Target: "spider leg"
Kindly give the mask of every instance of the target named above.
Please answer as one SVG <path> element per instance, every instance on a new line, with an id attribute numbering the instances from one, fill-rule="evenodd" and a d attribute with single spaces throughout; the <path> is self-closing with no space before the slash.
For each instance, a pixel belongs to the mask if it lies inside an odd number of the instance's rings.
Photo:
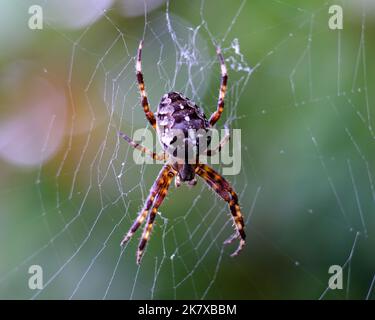
<path id="1" fill-rule="evenodd" d="M 142 71 L 141 60 L 142 49 L 143 45 L 143 41 L 140 41 L 138 49 L 136 67 L 136 73 L 139 91 L 140 91 L 141 99 L 141 103 L 145 113 L 146 117 L 154 129 L 156 128 L 156 122 L 155 117 L 153 113 L 150 109 L 150 108 L 147 96 L 145 89 L 145 85 Z"/>
<path id="2" fill-rule="evenodd" d="M 170 170 L 167 174 L 164 185 L 162 186 L 157 195 L 154 202 L 153 207 L 149 215 L 147 220 L 147 224 L 145 225 L 141 240 L 140 240 L 137 252 L 137 264 L 140 264 L 146 245 L 150 237 L 154 222 L 158 209 L 162 203 L 166 195 L 167 195 L 168 189 L 172 180 L 176 173 Z"/>
<path id="3" fill-rule="evenodd" d="M 209 156 L 209 157 L 221 152 L 223 146 L 229 142 L 230 138 L 230 133 L 229 129 L 227 125 L 224 125 L 225 133 L 224 137 L 222 139 L 219 143 L 219 144 L 216 148 L 212 149 L 207 149 L 205 152 L 206 155 Z"/>
<path id="4" fill-rule="evenodd" d="M 220 48 L 217 48 L 217 53 L 220 64 L 221 70 L 221 81 L 219 93 L 219 97 L 217 106 L 217 110 L 212 114 L 209 120 L 210 125 L 212 126 L 219 120 L 224 108 L 224 100 L 227 88 L 227 83 L 228 77 L 227 70 L 223 56 L 221 52 Z"/>
<path id="5" fill-rule="evenodd" d="M 154 202 L 156 196 L 164 186 L 166 183 L 168 174 L 171 169 L 170 165 L 165 165 L 162 170 L 161 170 L 150 191 L 150 193 L 145 202 L 144 206 L 138 215 L 136 219 L 131 227 L 121 242 L 121 247 L 128 242 L 143 222 L 147 215 Z"/>
<path id="6" fill-rule="evenodd" d="M 208 185 L 224 200 L 228 203 L 230 208 L 233 219 L 236 229 L 235 235 L 233 235 L 224 242 L 224 244 L 230 244 L 234 239 L 240 238 L 240 242 L 238 247 L 235 252 L 230 255 L 235 257 L 241 251 L 245 244 L 245 240 L 246 236 L 244 230 L 244 223 L 243 219 L 238 202 L 238 196 L 228 182 L 212 168 L 208 166 L 200 163 L 197 167 L 196 172 L 199 176 L 203 178 Z"/>
<path id="7" fill-rule="evenodd" d="M 121 132 L 119 132 L 120 137 L 121 137 L 126 141 L 134 148 L 146 154 L 155 160 L 164 160 L 168 159 L 168 154 L 164 152 L 159 154 L 153 152 L 147 148 L 137 143 L 129 137 L 123 133 Z"/>

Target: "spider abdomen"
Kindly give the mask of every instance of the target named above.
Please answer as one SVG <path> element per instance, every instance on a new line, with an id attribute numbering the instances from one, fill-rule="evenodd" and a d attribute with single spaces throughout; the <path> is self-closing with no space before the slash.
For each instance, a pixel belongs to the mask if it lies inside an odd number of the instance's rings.
<path id="1" fill-rule="evenodd" d="M 157 111 L 157 117 L 156 121 L 159 126 L 164 127 L 171 129 L 193 129 L 197 130 L 201 129 L 205 129 L 209 127 L 208 121 L 205 115 L 201 109 L 192 101 L 184 96 L 180 93 L 175 92 L 171 92 L 164 95 L 162 98 Z"/>
<path id="2" fill-rule="evenodd" d="M 177 92 L 171 92 L 163 96 L 157 110 L 156 119 L 157 129 L 160 141 L 165 151 L 175 158 L 185 163 L 194 163 L 198 151 L 196 147 L 204 141 L 206 141 L 204 137 L 210 129 L 209 123 L 204 113 L 194 102 Z"/>

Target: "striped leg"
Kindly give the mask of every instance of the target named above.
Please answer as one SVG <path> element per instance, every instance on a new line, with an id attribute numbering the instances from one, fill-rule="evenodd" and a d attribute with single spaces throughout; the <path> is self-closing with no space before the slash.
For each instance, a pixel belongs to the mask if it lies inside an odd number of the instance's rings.
<path id="1" fill-rule="evenodd" d="M 143 41 L 140 41 L 137 55 L 136 70 L 136 74 L 137 78 L 138 86 L 141 96 L 141 103 L 145 113 L 146 117 L 154 129 L 155 127 L 156 129 L 156 122 L 155 117 L 153 113 L 150 109 L 150 108 L 147 96 L 145 89 L 145 85 L 142 72 L 141 59 Z"/>
<path id="2" fill-rule="evenodd" d="M 139 144 L 134 141 L 129 137 L 123 133 L 121 132 L 119 132 L 120 137 L 121 137 L 125 140 L 134 148 L 146 154 L 155 160 L 164 160 L 168 159 L 168 154 L 164 152 L 160 154 L 158 154 Z"/>
<path id="3" fill-rule="evenodd" d="M 158 209 L 162 203 L 166 195 L 167 195 L 168 189 L 172 180 L 176 173 L 169 171 L 166 178 L 165 177 L 165 182 L 163 186 L 158 193 L 156 197 L 154 202 L 153 207 L 149 215 L 147 220 L 147 224 L 145 225 L 142 237 L 139 243 L 137 254 L 137 264 L 140 264 L 146 245 L 150 237 L 154 222 Z"/>
<path id="4" fill-rule="evenodd" d="M 235 239 L 239 238 L 240 242 L 238 247 L 234 253 L 230 256 L 236 256 L 241 251 L 245 244 L 245 240 L 246 236 L 244 230 L 244 223 L 243 219 L 238 202 L 238 196 L 226 180 L 210 167 L 203 164 L 199 164 L 196 170 L 198 175 L 203 178 L 208 185 L 224 200 L 228 203 L 230 208 L 236 230 L 235 234 L 229 238 L 223 243 L 227 244 L 231 243 Z"/>
<path id="5" fill-rule="evenodd" d="M 148 213 L 154 202 L 156 196 L 164 187 L 168 180 L 167 178 L 169 173 L 171 169 L 170 165 L 165 165 L 159 174 L 150 191 L 150 193 L 143 207 L 138 216 L 129 230 L 121 242 L 121 246 L 127 243 L 141 225 L 145 219 Z"/>
<path id="6" fill-rule="evenodd" d="M 220 48 L 218 48 L 217 51 L 218 58 L 220 63 L 221 71 L 221 82 L 218 102 L 217 109 L 211 116 L 209 120 L 210 125 L 212 126 L 219 120 L 224 108 L 224 100 L 227 88 L 227 83 L 228 77 L 227 70 L 223 56 L 221 52 Z"/>

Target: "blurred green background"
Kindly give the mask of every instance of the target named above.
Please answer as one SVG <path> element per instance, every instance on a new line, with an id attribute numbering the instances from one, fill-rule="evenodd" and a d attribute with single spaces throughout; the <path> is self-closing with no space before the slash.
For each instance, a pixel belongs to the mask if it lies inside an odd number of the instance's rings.
<path id="1" fill-rule="evenodd" d="M 375 113 L 374 106 L 375 6 L 372 1 L 269 0 L 227 1 L 132 1 L 128 0 L 32 1 L 2 1 L 0 18 L 0 299 L 84 299 L 175 298 L 208 299 L 373 299 L 375 268 L 374 246 L 375 208 Z M 141 207 L 161 165 L 135 165 L 132 150 L 116 136 L 119 129 L 129 134 L 146 125 L 135 83 L 134 66 L 137 43 L 145 39 L 143 67 L 147 88 L 153 111 L 163 94 L 171 90 L 181 91 L 196 101 L 209 114 L 215 109 L 219 80 L 219 67 L 215 54 L 215 45 L 221 45 L 229 70 L 229 89 L 225 112 L 218 125 L 219 129 L 227 119 L 231 127 L 242 130 L 242 167 L 239 175 L 227 177 L 238 192 L 246 221 L 247 245 L 239 257 L 229 258 L 233 248 L 221 245 L 232 232 L 228 207 L 200 182 L 194 189 L 172 187 L 162 207 L 141 266 L 135 264 L 135 254 L 140 230 L 123 252 L 118 244 Z M 344 13 L 344 30 L 330 30 L 328 9 L 333 4 L 341 5 Z M 343 290 L 327 290 L 330 265 L 343 265 Z M 30 6 L 37 4 L 43 9 L 43 30 L 31 30 L 28 26 Z M 44 289 L 29 290 L 30 265 L 40 265 L 43 269 Z"/>

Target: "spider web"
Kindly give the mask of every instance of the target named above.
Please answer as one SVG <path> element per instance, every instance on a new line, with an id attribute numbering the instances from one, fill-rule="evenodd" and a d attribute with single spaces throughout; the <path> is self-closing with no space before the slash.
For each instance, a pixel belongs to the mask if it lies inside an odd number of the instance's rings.
<path id="1" fill-rule="evenodd" d="M 373 64 L 368 57 L 374 48 L 368 27 L 375 17 L 367 14 L 368 3 L 364 1 L 356 7 L 349 1 L 340 1 L 352 30 L 329 30 L 327 26 L 329 2 L 318 1 L 302 6 L 293 1 L 231 1 L 201 1 L 168 2 L 156 11 L 149 11 L 146 0 L 143 17 L 124 21 L 115 7 L 103 11 L 100 20 L 93 21 L 79 31 L 69 32 L 56 25 L 54 19 L 47 19 L 48 32 L 64 50 L 62 54 L 51 51 L 52 60 L 63 57 L 63 83 L 69 108 L 65 142 L 53 159 L 39 166 L 25 185 L 2 185 L 1 203 L 9 196 L 22 198 L 28 190 L 39 209 L 14 222 L 12 232 L 3 233 L 1 248 L 0 296 L 6 298 L 49 299 L 54 298 L 135 299 L 322 298 L 373 298 L 375 270 L 372 254 L 375 204 L 374 169 L 374 130 L 373 99 L 370 88 Z M 144 43 L 142 62 L 147 92 L 153 111 L 164 92 L 180 91 L 200 105 L 208 115 L 214 111 L 218 93 L 220 71 L 214 47 L 221 46 L 229 71 L 229 85 L 224 114 L 219 123 L 242 129 L 242 166 L 240 175 L 227 177 L 238 193 L 245 220 L 248 239 L 244 251 L 236 258 L 228 257 L 235 248 L 224 246 L 223 242 L 233 231 L 229 208 L 201 182 L 193 189 L 172 187 L 159 212 L 152 236 L 140 266 L 134 262 L 140 230 L 123 250 L 118 245 L 140 209 L 161 166 L 135 164 L 132 149 L 118 137 L 118 130 L 131 136 L 134 131 L 147 125 L 139 100 L 134 71 L 136 47 L 143 37 Z M 27 287 L 29 265 L 43 266 L 44 288 L 35 292 Z M 328 268 L 332 265 L 342 265 L 344 272 L 344 290 L 330 290 Z M 52 117 L 40 154 L 42 159 L 58 119 Z"/>

